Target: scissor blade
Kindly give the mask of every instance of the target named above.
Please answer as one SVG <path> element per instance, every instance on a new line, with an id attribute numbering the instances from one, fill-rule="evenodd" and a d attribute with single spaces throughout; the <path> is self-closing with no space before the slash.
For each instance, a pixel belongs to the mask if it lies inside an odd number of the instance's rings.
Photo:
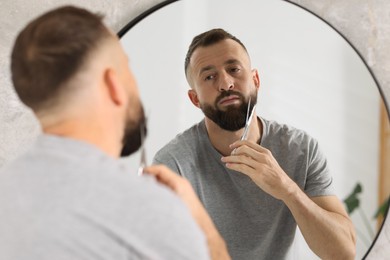
<path id="1" fill-rule="evenodd" d="M 250 96 L 248 103 L 246 116 L 245 123 L 245 127 L 247 125 L 249 118 L 249 113 L 251 102 L 251 98 Z"/>
<path id="2" fill-rule="evenodd" d="M 146 165 L 146 156 L 145 149 L 146 148 L 142 147 L 141 154 L 140 165 L 138 169 L 138 176 L 142 175 L 143 174 L 143 170 Z"/>
<path id="3" fill-rule="evenodd" d="M 249 127 L 253 117 L 256 106 L 255 104 L 252 109 L 251 113 L 247 122 L 245 126 L 244 132 L 241 138 L 241 140 L 246 140 L 249 130 Z"/>
<path id="4" fill-rule="evenodd" d="M 143 170 L 146 165 L 146 159 L 145 142 L 145 127 L 147 118 L 146 120 L 145 118 L 145 124 L 142 124 L 140 125 L 141 129 L 140 133 L 141 141 L 141 147 L 140 164 L 138 170 L 138 176 L 142 175 L 143 174 Z"/>

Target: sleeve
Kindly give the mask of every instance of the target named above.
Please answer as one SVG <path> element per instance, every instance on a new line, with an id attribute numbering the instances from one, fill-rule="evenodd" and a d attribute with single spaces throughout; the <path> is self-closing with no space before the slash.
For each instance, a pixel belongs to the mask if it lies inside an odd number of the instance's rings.
<path id="1" fill-rule="evenodd" d="M 165 165 L 173 171 L 179 174 L 180 175 L 182 175 L 180 171 L 179 165 L 174 157 L 168 152 L 163 149 L 159 151 L 158 151 L 154 157 L 152 163 L 154 165 L 161 164 Z"/>
<path id="2" fill-rule="evenodd" d="M 335 195 L 334 189 L 332 183 L 332 177 L 329 170 L 327 161 L 325 156 L 320 149 L 317 141 L 313 139 L 309 142 L 307 179 L 305 185 L 305 193 L 310 197 L 322 196 Z"/>

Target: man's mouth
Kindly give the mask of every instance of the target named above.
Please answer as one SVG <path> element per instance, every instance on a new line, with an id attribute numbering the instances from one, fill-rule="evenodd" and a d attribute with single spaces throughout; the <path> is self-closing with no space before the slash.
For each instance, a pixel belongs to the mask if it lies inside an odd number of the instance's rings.
<path id="1" fill-rule="evenodd" d="M 240 97 L 236 95 L 230 95 L 224 98 L 219 101 L 219 105 L 223 105 L 226 106 L 224 105 L 238 104 L 240 101 Z"/>

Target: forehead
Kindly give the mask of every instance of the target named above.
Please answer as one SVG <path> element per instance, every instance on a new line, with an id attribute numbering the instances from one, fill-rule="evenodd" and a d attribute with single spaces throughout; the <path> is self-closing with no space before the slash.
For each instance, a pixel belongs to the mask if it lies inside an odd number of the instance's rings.
<path id="1" fill-rule="evenodd" d="M 206 66 L 218 66 L 223 65 L 226 61 L 231 60 L 236 60 L 244 65 L 250 65 L 250 59 L 247 53 L 243 47 L 237 42 L 231 39 L 227 39 L 209 46 L 197 48 L 193 53 L 190 62 L 190 66 L 194 72 L 201 69 Z"/>

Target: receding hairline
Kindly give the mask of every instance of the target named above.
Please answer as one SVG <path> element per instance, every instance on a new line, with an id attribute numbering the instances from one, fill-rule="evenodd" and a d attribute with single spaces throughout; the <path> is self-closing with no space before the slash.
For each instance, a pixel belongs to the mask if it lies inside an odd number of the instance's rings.
<path id="1" fill-rule="evenodd" d="M 194 54 L 197 50 L 204 49 L 215 46 L 215 45 L 220 44 L 229 40 L 235 44 L 238 44 L 243 51 L 245 52 L 247 59 L 248 57 L 249 66 L 251 63 L 251 59 L 249 54 L 245 46 L 240 42 L 238 42 L 234 39 L 229 38 L 225 38 L 205 46 L 204 45 L 200 45 L 198 46 L 194 49 L 189 57 L 189 61 L 187 66 L 185 70 L 185 74 L 187 81 L 190 85 L 191 89 L 192 87 L 192 85 L 190 81 L 191 75 L 190 75 L 192 71 L 191 68 L 192 58 Z M 234 59 L 229 59 L 224 63 L 232 63 Z"/>
<path id="2" fill-rule="evenodd" d="M 186 71 L 190 61 L 190 57 L 191 57 L 193 52 L 199 47 L 212 45 L 226 39 L 231 39 L 237 42 L 238 43 L 246 50 L 246 48 L 244 44 L 235 36 L 231 34 L 225 30 L 221 28 L 215 28 L 204 32 L 197 35 L 193 38 L 189 47 L 186 55 L 184 65 L 185 63 L 185 69 Z"/>

